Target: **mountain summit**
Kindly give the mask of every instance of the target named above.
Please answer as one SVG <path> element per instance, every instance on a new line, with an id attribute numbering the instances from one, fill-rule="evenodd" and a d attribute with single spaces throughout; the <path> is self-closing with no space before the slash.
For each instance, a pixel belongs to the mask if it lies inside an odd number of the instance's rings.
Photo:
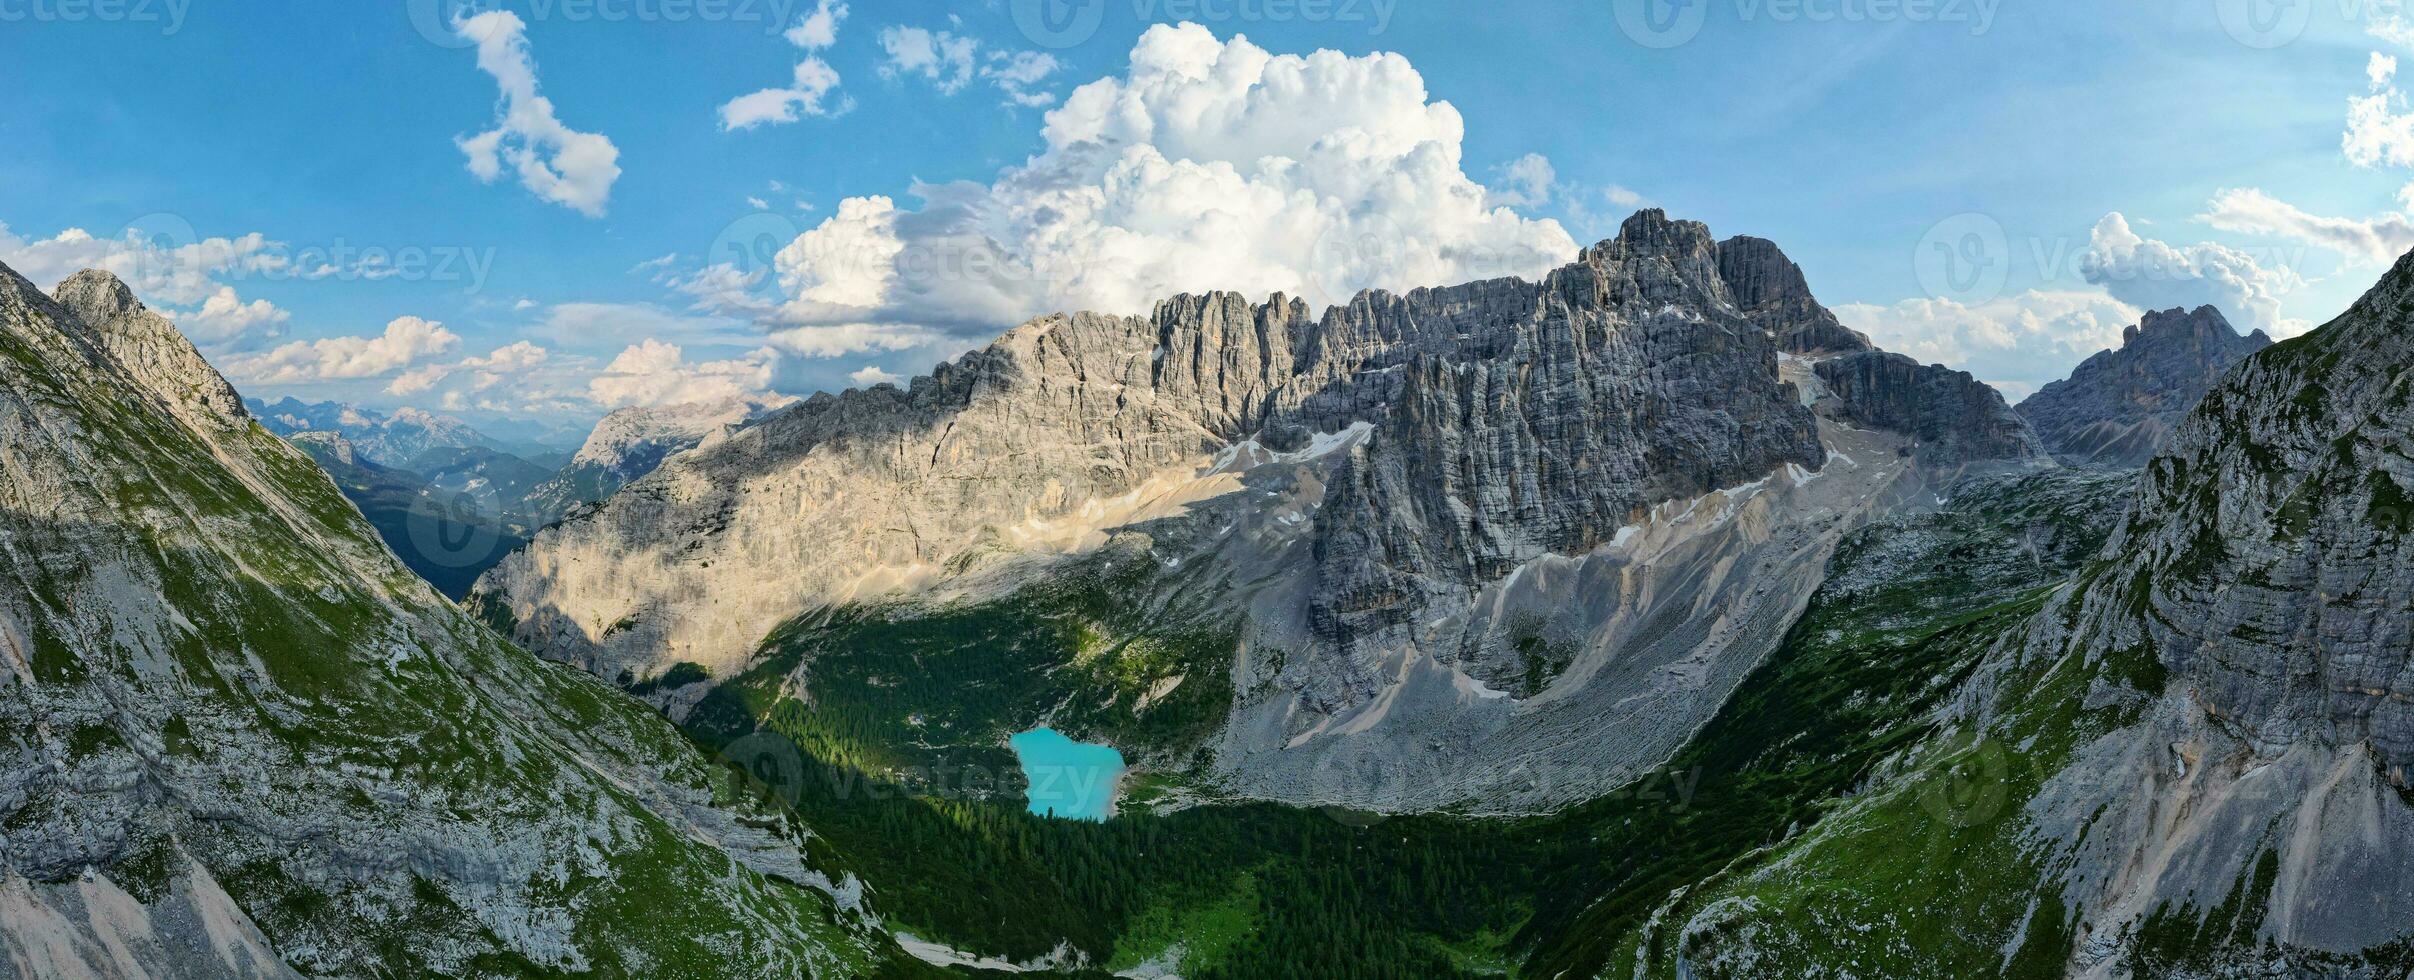
<path id="1" fill-rule="evenodd" d="M 2177 308 L 2147 313 L 2141 323 L 2125 328 L 2122 347 L 2097 353 L 2080 364 L 2069 378 L 2048 384 L 2019 404 L 2016 409 L 2031 422 L 2049 450 L 2065 461 L 2119 467 L 2142 466 L 2166 445 L 2180 420 L 2235 363 L 2273 343 L 2261 329 L 2241 337 L 2216 308 L 2201 306 L 2192 311 Z"/>
<path id="2" fill-rule="evenodd" d="M 1759 239 L 1715 240 L 1705 226 L 1648 209 L 1541 281 L 1502 279 L 1400 293 L 1369 291 L 1319 314 L 1280 294 L 1258 304 L 1234 293 L 1175 296 L 1143 318 L 1063 313 L 1038 318 L 902 389 L 884 386 L 814 399 L 668 462 L 589 513 L 548 530 L 485 576 L 474 601 L 529 648 L 626 682 L 681 673 L 715 680 L 660 697 L 681 715 L 710 687 L 751 676 L 777 700 L 809 674 L 811 638 L 838 613 L 910 620 L 1021 596 L 1022 608 L 1105 587 L 1136 617 L 1092 625 L 1115 655 L 1048 672 L 1028 697 L 1060 709 L 1002 709 L 982 726 L 1074 719 L 1163 765 L 1198 763 L 1231 793 L 1389 809 L 1459 804 L 1515 811 L 1583 797 L 1663 758 L 1785 632 L 1842 533 L 1974 468 L 2025 468 L 2044 462 L 2024 422 L 1974 378 L 1874 351 L 1816 304 L 1791 261 Z M 1521 764 L 1584 776 L 1505 789 L 1481 784 Z M 976 747 L 996 732 L 961 732 Z"/>

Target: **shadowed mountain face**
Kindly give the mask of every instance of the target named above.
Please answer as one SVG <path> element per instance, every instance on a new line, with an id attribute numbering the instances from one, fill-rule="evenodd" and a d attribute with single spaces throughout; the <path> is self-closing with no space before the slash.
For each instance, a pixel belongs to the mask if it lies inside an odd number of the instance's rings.
<path id="1" fill-rule="evenodd" d="M 670 461 L 602 505 L 545 532 L 486 576 L 474 601 L 530 648 L 616 679 L 748 675 L 788 657 L 764 646 L 849 607 L 901 618 L 1109 577 L 1144 629 L 1226 637 L 1221 646 L 1169 641 L 1184 657 L 1152 657 L 1101 625 L 1113 658 L 1063 652 L 1119 679 L 1115 690 L 1048 691 L 1064 716 L 1114 705 L 1089 731 L 1124 730 L 1169 699 L 1222 721 L 1126 749 L 1199 771 L 1235 794 L 1403 810 L 1456 803 L 1512 811 L 1581 799 L 1666 756 L 1784 632 L 1841 534 L 1971 467 L 2023 468 L 2043 462 L 2023 421 L 1974 379 L 1906 361 L 1837 373 L 1829 359 L 1881 357 L 1816 304 L 1795 266 L 1765 241 L 1715 241 L 1704 226 L 1648 211 L 1540 282 L 1494 280 L 1400 294 L 1369 292 L 1319 315 L 1280 295 L 1260 305 L 1228 292 L 1166 300 L 1149 317 L 1045 316 L 912 384 L 823 396 Z M 1521 763 L 1581 776 L 1505 789 L 1481 783 Z M 678 714 L 696 701 L 692 691 L 663 699 Z"/>
<path id="2" fill-rule="evenodd" d="M 536 524 L 517 510 L 518 491 L 543 475 L 516 457 L 481 449 L 431 449 L 421 459 L 439 465 L 433 473 L 385 466 L 361 456 L 347 439 L 331 430 L 304 430 L 285 438 L 315 460 L 403 563 L 449 598 L 464 598 L 477 577 L 526 540 Z"/>
<path id="3" fill-rule="evenodd" d="M 0 962 L 35 976 L 228 976 L 484 974 L 799 975 L 865 971 L 891 953 L 833 893 L 829 874 L 811 868 L 776 823 L 730 807 L 730 778 L 648 710 L 591 679 L 540 662 L 484 631 L 399 565 L 316 465 L 262 427 L 178 332 L 105 272 L 78 273 L 48 297 L 3 267 L 0 274 L 0 798 Z"/>
<path id="4" fill-rule="evenodd" d="M 2122 467 L 2142 466 L 2167 444 L 2181 419 L 2233 365 L 2272 343 L 2260 329 L 2241 337 L 2215 308 L 2204 305 L 2192 311 L 2177 309 L 2147 313 L 2141 323 L 2125 330 L 2121 348 L 2099 352 L 2080 364 L 2070 378 L 2048 384 L 2016 406 L 2055 456 L 2069 463 Z"/>

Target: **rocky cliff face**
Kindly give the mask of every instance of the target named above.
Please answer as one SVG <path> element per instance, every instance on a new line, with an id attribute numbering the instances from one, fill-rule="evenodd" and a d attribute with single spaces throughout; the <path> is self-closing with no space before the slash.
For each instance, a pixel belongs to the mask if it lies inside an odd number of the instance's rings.
<path id="1" fill-rule="evenodd" d="M 2068 604 L 2069 630 L 2044 620 L 2029 642 L 2030 653 L 2143 650 L 2168 673 L 2140 722 L 2087 745 L 2030 809 L 2075 857 L 2070 890 L 2115 919 L 2148 917 L 2169 905 L 2207 907 L 2233 893 L 2261 917 L 2264 935 L 2294 947 L 2345 957 L 2397 939 L 2414 911 L 2414 809 L 2406 805 L 2407 768 L 2414 759 L 2414 571 L 2414 387 L 2414 256 L 2408 256 L 2344 315 L 2313 333 L 2246 358 L 2214 385 L 2143 474 L 2133 516 L 2107 549 L 2117 563 L 2077 592 Z M 2199 310 L 2189 336 L 2228 330 L 2215 314 Z"/>
<path id="2" fill-rule="evenodd" d="M 1508 810 L 1576 798 L 1669 751 L 1785 628 L 1841 530 L 1906 499 L 1922 478 L 1905 434 L 1955 449 L 1954 461 L 2034 465 L 2033 436 L 1996 401 L 2013 434 L 1970 393 L 1907 398 L 1847 430 L 1813 361 L 1861 342 L 1816 306 L 1794 266 L 1762 241 L 1715 242 L 1705 227 L 1647 211 L 1543 281 L 1495 280 L 1401 294 L 1369 292 L 1319 315 L 1280 295 L 1260 305 L 1228 293 L 1171 298 L 1146 317 L 1044 316 L 901 390 L 885 387 L 816 399 L 670 462 L 585 516 L 549 530 L 482 580 L 479 602 L 533 649 L 613 677 L 651 678 L 684 660 L 722 677 L 743 670 L 774 626 L 833 604 L 920 606 L 1005 594 L 1048 574 L 1051 558 L 1130 538 L 1164 568 L 1157 589 L 1211 595 L 1243 637 L 1230 668 L 1236 698 L 1214 763 L 1228 788 L 1246 795 L 1403 808 L 1479 799 Z M 1586 776 L 1501 796 L 1458 778 L 1523 761 Z M 1950 388 L 1916 366 L 1883 378 Z M 1621 725 L 1651 732 L 1615 742 L 1596 737 Z"/>
<path id="3" fill-rule="evenodd" d="M 1721 280 L 1727 285 L 1735 305 L 1758 325 L 1777 334 L 1788 352 L 1813 355 L 1872 350 L 1873 346 L 1866 336 L 1843 325 L 1833 314 L 1815 300 L 1801 269 L 1768 240 L 1740 235 L 1719 243 L 1716 252 Z"/>
<path id="4" fill-rule="evenodd" d="M 1933 365 L 1923 366 L 1901 354 L 1866 350 L 1818 360 L 1815 369 L 1822 381 L 1841 398 L 1844 416 L 1857 424 L 1906 433 L 1914 438 L 1913 450 L 1929 465 L 1940 466 L 2041 456 L 2045 450 L 2034 431 L 2003 401 L 1999 393 L 1970 374 Z"/>
<path id="5" fill-rule="evenodd" d="M 2233 365 L 2272 343 L 2260 329 L 2241 337 L 2216 308 L 2203 306 L 2191 311 L 2175 309 L 2148 313 L 2140 323 L 2125 330 L 2121 348 L 2099 352 L 2080 364 L 2070 378 L 2047 385 L 2016 406 L 2053 454 L 2066 461 L 2116 467 L 2141 467 L 2166 445 L 2182 418 Z"/>
<path id="6" fill-rule="evenodd" d="M 2414 255 L 2407 256 L 2344 315 L 2308 335 L 2245 356 L 2219 377 L 2138 476 L 2130 505 L 2093 561 L 1996 637 L 1955 639 L 1987 645 L 1970 683 L 1934 720 L 1934 736 L 1900 756 L 1815 827 L 1750 867 L 1674 899 L 1651 953 L 1659 968 L 1744 976 L 1806 976 L 1843 963 L 1901 975 L 2238 976 L 2404 977 L 2414 930 L 2414 801 L 2407 775 L 2414 748 L 2414 472 Z M 2180 392 L 2138 373 L 2170 353 L 2247 346 L 2210 310 L 2158 314 L 2057 397 L 2064 408 L 2099 390 Z"/>
<path id="7" fill-rule="evenodd" d="M 264 430 L 175 330 L 104 273 L 77 274 L 52 299 L 0 267 L 0 712 L 0 963 L 35 976 L 260 976 L 515 972 L 814 974 L 867 966 L 885 954 L 831 895 L 798 883 L 827 882 L 785 838 L 727 808 L 727 777 L 650 712 L 589 679 L 540 663 L 483 631 L 402 568 L 308 458 Z"/>

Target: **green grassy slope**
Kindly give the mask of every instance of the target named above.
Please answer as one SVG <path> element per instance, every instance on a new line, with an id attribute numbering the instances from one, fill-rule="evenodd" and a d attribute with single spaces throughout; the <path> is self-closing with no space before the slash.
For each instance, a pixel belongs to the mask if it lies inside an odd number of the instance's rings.
<path id="1" fill-rule="evenodd" d="M 884 907 L 919 934 L 1010 958 L 1040 957 L 1064 940 L 1106 967 L 1172 961 L 1185 977 L 1581 975 L 1632 961 L 1670 895 L 1748 866 L 1792 835 L 1853 806 L 1852 793 L 1936 733 L 1927 719 L 1969 673 L 1988 643 L 2032 612 L 2101 540 L 2126 485 L 2121 478 L 2059 474 L 1970 488 L 1944 512 L 1861 532 L 1836 559 L 1833 579 L 1783 645 L 1677 759 L 1624 791 L 1553 816 L 1503 822 L 1436 815 L 1399 818 L 1215 802 L 1161 813 L 1133 806 L 1105 825 L 1042 819 L 1025 814 L 1003 734 L 1045 721 L 1163 763 L 1137 789 L 1183 793 L 1190 724 L 1151 726 L 1151 712 L 1130 714 L 1117 681 L 1171 668 L 1122 670 L 1099 651 L 1178 650 L 1190 673 L 1229 658 L 1229 641 L 1210 629 L 1163 636 L 1112 611 L 1133 588 L 1093 569 L 1101 588 L 1070 587 L 995 603 L 935 610 L 851 610 L 787 627 L 767 645 L 762 665 L 699 706 L 687 728 L 707 743 L 799 747 L 771 772 L 781 797 L 878 882 Z M 1916 839 L 1948 840 L 1945 824 Z"/>
<path id="2" fill-rule="evenodd" d="M 215 375 L 162 382 L 134 377 L 96 331 L 0 268 L 0 622 L 13 668 L 0 675 L 0 874 L 35 884 L 104 880 L 147 902 L 204 875 L 215 880 L 283 958 L 306 972 L 351 975 L 755 976 L 912 970 L 860 914 L 805 883 L 818 875 L 780 841 L 796 832 L 778 815 L 745 808 L 729 772 L 639 703 L 576 671 L 538 661 L 470 621 L 393 560 L 368 525 L 310 460 L 248 419 L 211 406 Z M 823 856 L 819 876 L 844 873 Z M 177 350 L 141 351 L 172 363 Z"/>

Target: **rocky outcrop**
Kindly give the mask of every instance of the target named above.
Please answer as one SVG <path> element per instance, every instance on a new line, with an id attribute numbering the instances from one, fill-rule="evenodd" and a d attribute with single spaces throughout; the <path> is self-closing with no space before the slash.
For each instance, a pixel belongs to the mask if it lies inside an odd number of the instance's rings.
<path id="1" fill-rule="evenodd" d="M 910 385 L 823 395 L 669 462 L 587 514 L 550 529 L 488 574 L 475 599 L 533 650 L 612 676 L 649 677 L 690 661 L 717 677 L 739 672 L 774 626 L 832 604 L 911 604 L 1045 577 L 1049 556 L 1094 549 L 1113 534 L 1145 534 L 1169 574 L 1211 594 L 1245 635 L 1232 675 L 1241 694 L 1217 757 L 1235 792 L 1406 809 L 1464 799 L 1468 786 L 1408 774 L 1411 765 L 1464 775 L 1532 757 L 1588 776 L 1490 804 L 1514 809 L 1578 797 L 1676 745 L 1770 644 L 1806 596 L 1835 537 L 1918 482 L 1894 425 L 1963 461 L 2034 461 L 2034 444 L 1949 386 L 1891 402 L 1863 433 L 1832 432 L 1808 353 L 1844 345 L 1782 254 L 1750 239 L 1718 245 L 1705 227 L 1647 210 L 1540 282 L 1502 279 L 1399 294 L 1373 291 L 1319 314 L 1282 295 L 1257 304 L 1229 292 L 1170 298 L 1145 317 L 1054 315 L 1035 320 Z M 1598 734 L 1624 723 L 1667 736 L 1604 742 Z"/>
<path id="2" fill-rule="evenodd" d="M 109 273 L 88 269 L 70 276 L 56 287 L 57 299 L 87 331 L 87 335 L 137 382 L 162 399 L 181 420 L 213 430 L 245 428 L 252 420 L 235 390 L 206 362 L 171 322 L 142 306 L 124 283 Z"/>
<path id="3" fill-rule="evenodd" d="M 288 436 L 288 440 L 325 465 L 358 466 L 358 458 L 350 442 L 338 433 L 322 431 L 304 431 Z"/>
<path id="4" fill-rule="evenodd" d="M 0 266 L 0 829 L 0 972 L 94 977 L 469 974 L 489 971 L 818 976 L 867 969 L 892 952 L 831 895 L 796 883 L 827 880 L 761 812 L 730 810 L 728 776 L 647 709 L 596 682 L 540 663 L 483 630 L 400 566 L 310 460 L 254 423 L 184 339 L 102 272 L 74 276 L 55 302 Z"/>
<path id="5" fill-rule="evenodd" d="M 1769 240 L 1739 235 L 1719 243 L 1717 250 L 1719 273 L 1738 307 L 1755 323 L 1777 335 L 1785 351 L 1808 355 L 1846 353 L 1874 349 L 1868 337 L 1847 327 L 1815 300 L 1800 269 Z"/>
<path id="6" fill-rule="evenodd" d="M 1921 365 L 1904 355 L 1870 350 L 1821 359 L 1814 365 L 1819 377 L 1842 401 L 1844 416 L 1857 424 L 1907 433 L 1914 437 L 1913 450 L 1930 466 L 1956 466 L 1993 460 L 2036 460 L 2044 455 L 2043 447 L 2031 427 L 2005 403 L 1999 393 L 1967 372 L 1949 370 L 1940 365 Z"/>
<path id="7" fill-rule="evenodd" d="M 2140 324 L 2125 329 L 2121 347 L 2099 352 L 2080 364 L 2069 378 L 2047 385 L 2017 405 L 2052 453 L 2067 462 L 2115 467 L 2141 467 L 2164 447 L 2182 418 L 2233 365 L 2272 343 L 2260 329 L 2242 337 L 2213 306 L 2201 306 L 2192 311 L 2174 309 L 2147 313 Z"/>

